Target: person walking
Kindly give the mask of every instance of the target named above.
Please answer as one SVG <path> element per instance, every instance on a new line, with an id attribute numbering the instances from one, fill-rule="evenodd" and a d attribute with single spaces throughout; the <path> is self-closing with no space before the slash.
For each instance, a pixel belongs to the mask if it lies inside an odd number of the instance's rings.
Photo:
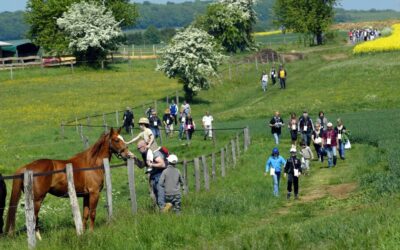
<path id="1" fill-rule="evenodd" d="M 318 119 L 317 117 L 316 122 L 318 122 L 320 124 L 322 131 L 326 131 L 327 130 L 327 126 L 328 120 L 325 116 L 323 111 L 320 111 L 318 115 Z"/>
<path id="2" fill-rule="evenodd" d="M 275 144 L 277 145 L 279 144 L 279 140 L 281 133 L 281 127 L 284 126 L 284 123 L 280 115 L 279 111 L 276 111 L 274 115 L 270 121 L 269 123 L 269 127 L 271 127 L 271 132 L 275 140 Z"/>
<path id="3" fill-rule="evenodd" d="M 334 129 L 337 135 L 338 141 L 338 149 L 340 158 L 343 160 L 345 159 L 345 142 L 344 138 L 346 133 L 346 128 L 343 124 L 342 120 L 339 117 L 337 120 L 337 125 Z"/>
<path id="4" fill-rule="evenodd" d="M 170 113 L 170 109 L 168 108 L 167 108 L 163 116 L 163 122 L 162 120 L 165 130 L 165 134 L 167 138 L 172 136 L 173 128 L 173 122 L 174 118 L 173 117 Z"/>
<path id="5" fill-rule="evenodd" d="M 134 115 L 130 107 L 126 107 L 126 109 L 123 116 L 123 126 L 128 134 L 132 132 L 131 131 L 134 127 Z"/>
<path id="6" fill-rule="evenodd" d="M 332 168 L 332 167 L 336 166 L 337 157 L 337 153 L 336 150 L 338 142 L 337 135 L 334 129 L 333 130 L 333 125 L 330 121 L 327 125 L 327 131 L 324 132 L 323 137 L 323 146 L 328 158 L 328 168 Z"/>
<path id="7" fill-rule="evenodd" d="M 178 110 L 178 106 L 176 105 L 174 100 L 172 100 L 171 105 L 169 107 L 170 113 L 174 120 L 175 127 L 177 124 L 177 120 Z"/>
<path id="8" fill-rule="evenodd" d="M 160 137 L 160 141 L 161 140 L 161 136 L 159 127 L 162 125 L 160 118 L 157 116 L 157 112 L 155 111 L 153 111 L 149 120 L 150 125 L 150 129 L 151 129 L 154 135 L 155 139 Z"/>
<path id="9" fill-rule="evenodd" d="M 298 126 L 299 130 L 300 132 L 301 130 L 302 140 L 307 144 L 305 145 L 310 146 L 311 142 L 311 135 L 314 130 L 314 126 L 312 121 L 310 117 L 309 118 L 308 113 L 307 111 L 303 111 L 303 115 L 299 120 Z"/>
<path id="10" fill-rule="evenodd" d="M 301 164 L 300 160 L 296 157 L 297 152 L 296 148 L 291 147 L 290 152 L 291 156 L 287 159 L 284 170 L 284 177 L 288 176 L 287 177 L 287 199 L 289 200 L 291 196 L 292 189 L 292 185 L 294 188 L 294 195 L 295 199 L 298 199 L 299 189 L 299 177 L 302 173 Z"/>
<path id="11" fill-rule="evenodd" d="M 266 162 L 265 171 L 264 175 L 267 176 L 268 174 L 272 177 L 273 183 L 273 195 L 277 197 L 279 196 L 279 188 L 281 173 L 281 168 L 285 167 L 286 162 L 284 158 L 283 157 L 279 155 L 279 151 L 277 147 L 275 147 L 272 151 L 271 155 Z"/>
<path id="12" fill-rule="evenodd" d="M 261 77 L 261 86 L 263 90 L 263 92 L 266 92 L 267 90 L 268 78 L 268 74 L 264 71 L 263 70 Z"/>
<path id="13" fill-rule="evenodd" d="M 184 113 L 187 117 L 191 112 L 191 108 L 189 104 L 185 99 L 183 103 L 181 106 L 181 113 Z"/>
<path id="14" fill-rule="evenodd" d="M 280 89 L 285 89 L 286 87 L 286 83 L 287 73 L 283 66 L 284 65 L 280 65 L 280 67 L 278 73 L 278 77 L 280 81 Z"/>
<path id="15" fill-rule="evenodd" d="M 186 115 L 183 111 L 182 113 L 181 111 L 179 121 L 180 122 L 179 131 L 179 137 L 178 135 L 179 140 L 182 140 L 183 136 L 183 132 L 185 131 Z"/>
<path id="16" fill-rule="evenodd" d="M 213 116 L 210 115 L 208 110 L 207 112 L 206 110 L 205 116 L 203 116 L 202 121 L 202 125 L 204 129 L 204 140 L 206 140 L 208 136 L 208 138 L 212 139 L 213 134 L 212 129 Z"/>
<path id="17" fill-rule="evenodd" d="M 165 197 L 165 207 L 161 208 L 162 212 L 167 212 L 172 207 L 175 213 L 179 214 L 181 210 L 181 192 L 180 188 L 183 187 L 183 180 L 182 176 L 180 172 L 176 167 L 178 160 L 177 156 L 173 154 L 167 156 L 168 166 L 162 173 L 159 180 L 159 185 L 164 189 Z"/>
<path id="18" fill-rule="evenodd" d="M 290 132 L 292 143 L 292 147 L 296 147 L 297 145 L 298 126 L 298 121 L 295 113 L 291 113 L 291 116 L 288 123 L 288 128 Z"/>
<path id="19" fill-rule="evenodd" d="M 301 148 L 300 153 L 302 157 L 301 160 L 301 168 L 303 172 L 307 175 L 308 175 L 310 170 L 310 166 L 311 160 L 315 159 L 314 158 L 314 155 L 312 151 L 309 146 L 307 146 L 302 140 L 301 144 Z"/>
<path id="20" fill-rule="evenodd" d="M 272 83 L 272 85 L 275 85 L 276 81 L 276 77 L 277 75 L 276 71 L 275 66 L 272 66 L 271 70 L 270 71 L 270 75 Z"/>
<path id="21" fill-rule="evenodd" d="M 190 144 L 192 137 L 193 132 L 194 134 L 195 128 L 195 123 L 192 118 L 191 114 L 189 113 L 187 116 L 185 123 L 185 131 L 188 145 L 189 144 Z"/>
<path id="22" fill-rule="evenodd" d="M 321 162 L 325 161 L 324 160 L 324 151 L 322 145 L 322 141 L 323 133 L 324 133 L 319 122 L 316 122 L 315 125 L 315 129 L 312 134 L 312 137 L 311 137 L 316 153 L 317 151 L 318 160 Z"/>

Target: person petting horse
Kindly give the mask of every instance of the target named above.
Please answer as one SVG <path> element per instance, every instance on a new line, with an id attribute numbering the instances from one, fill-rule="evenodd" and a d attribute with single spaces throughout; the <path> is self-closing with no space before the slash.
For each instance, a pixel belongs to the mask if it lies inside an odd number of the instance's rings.
<path id="1" fill-rule="evenodd" d="M 74 183 L 76 192 L 78 197 L 83 197 L 83 228 L 85 231 L 87 222 L 90 216 L 90 230 L 93 231 L 96 214 L 96 208 L 98 203 L 100 192 L 103 188 L 104 176 L 104 169 L 85 171 L 77 171 L 82 168 L 93 167 L 99 167 L 103 166 L 103 159 L 107 158 L 111 160 L 113 154 L 120 158 L 126 159 L 131 158 L 135 159 L 136 164 L 138 164 L 137 160 L 129 150 L 123 138 L 119 134 L 122 129 L 116 130 L 112 128 L 109 132 L 102 134 L 97 142 L 86 150 L 78 154 L 67 160 L 38 159 L 16 170 L 15 175 L 22 175 L 25 171 L 30 170 L 37 174 L 53 171 L 64 170 L 67 164 L 71 163 L 74 170 Z M 49 193 L 58 197 L 68 197 L 68 183 L 66 173 L 63 171 L 58 173 L 34 177 L 33 194 L 34 192 L 34 212 L 36 220 L 36 237 L 40 239 L 40 234 L 37 226 L 39 218 L 38 214 L 42 203 L 45 197 Z M 15 226 L 16 212 L 23 187 L 23 182 L 22 178 L 13 179 L 13 181 L 5 232 L 11 235 L 15 232 Z"/>

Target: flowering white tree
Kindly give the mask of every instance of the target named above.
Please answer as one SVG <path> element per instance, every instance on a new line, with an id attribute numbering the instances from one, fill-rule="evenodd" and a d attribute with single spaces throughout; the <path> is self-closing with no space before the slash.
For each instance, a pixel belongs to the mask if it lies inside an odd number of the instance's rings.
<path id="1" fill-rule="evenodd" d="M 178 33 L 172 38 L 171 42 L 164 50 L 161 57 L 163 63 L 157 67 L 157 70 L 162 71 L 170 78 L 178 78 L 183 85 L 183 87 L 187 99 L 192 99 L 200 89 L 207 89 L 210 84 L 209 77 L 216 74 L 218 66 L 226 56 L 220 53 L 220 48 L 215 42 L 212 36 L 208 35 L 205 31 L 193 27 L 189 27 Z"/>
<path id="2" fill-rule="evenodd" d="M 69 40 L 69 47 L 79 60 L 86 60 L 92 63 L 95 62 L 101 58 L 104 58 L 109 50 L 115 49 L 118 44 L 118 38 L 123 34 L 119 26 L 120 23 L 116 21 L 112 14 L 112 12 L 107 10 L 105 6 L 99 5 L 93 2 L 86 2 L 82 1 L 71 5 L 68 11 L 64 12 L 61 18 L 57 18 L 57 25 L 66 33 Z"/>
<path id="3" fill-rule="evenodd" d="M 250 49 L 254 47 L 254 40 L 252 36 L 253 26 L 256 21 L 256 13 L 253 8 L 255 1 L 253 0 L 219 0 L 219 1 L 208 6 L 206 15 L 199 18 L 197 20 L 196 26 L 200 27 L 205 30 L 211 35 L 215 37 L 228 52 L 236 52 L 238 49 L 242 51 L 246 49 Z"/>

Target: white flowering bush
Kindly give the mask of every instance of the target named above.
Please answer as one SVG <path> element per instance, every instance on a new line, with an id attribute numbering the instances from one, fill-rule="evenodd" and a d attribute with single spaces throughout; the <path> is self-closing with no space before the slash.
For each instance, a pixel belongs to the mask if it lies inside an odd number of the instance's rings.
<path id="1" fill-rule="evenodd" d="M 207 89 L 210 84 L 209 76 L 216 75 L 218 65 L 220 64 L 225 57 L 220 53 L 220 49 L 211 36 L 204 31 L 193 27 L 189 27 L 178 33 L 172 38 L 171 42 L 162 52 L 161 58 L 163 63 L 157 67 L 157 70 L 164 72 L 169 78 L 178 78 L 183 85 L 186 96 L 189 100 L 199 91 L 202 89 Z"/>
<path id="2" fill-rule="evenodd" d="M 122 34 L 119 24 L 112 15 L 112 12 L 107 10 L 104 6 L 91 2 L 86 2 L 82 1 L 71 5 L 67 11 L 63 13 L 62 17 L 57 19 L 57 25 L 66 33 L 69 40 L 69 48 L 76 54 L 83 59 L 92 61 L 100 58 L 97 57 L 105 57 L 107 51 L 115 48 L 118 44 L 118 39 Z"/>

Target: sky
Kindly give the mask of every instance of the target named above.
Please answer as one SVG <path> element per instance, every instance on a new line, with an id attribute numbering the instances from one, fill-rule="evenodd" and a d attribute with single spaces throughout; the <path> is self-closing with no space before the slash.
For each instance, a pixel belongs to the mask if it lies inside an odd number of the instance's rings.
<path id="1" fill-rule="evenodd" d="M 378 9 L 392 9 L 400 11 L 400 0 L 339 0 L 341 3 L 341 7 L 345 9 L 353 9 L 368 10 L 373 8 Z M 26 5 L 27 0 L 0 0 L 0 12 L 9 11 L 24 10 Z M 151 2 L 166 2 L 169 0 L 148 0 Z M 168 1 L 174 2 L 174 0 L 170 0 Z M 143 1 L 138 0 L 139 3 Z M 179 0 L 180 3 L 183 0 Z"/>

